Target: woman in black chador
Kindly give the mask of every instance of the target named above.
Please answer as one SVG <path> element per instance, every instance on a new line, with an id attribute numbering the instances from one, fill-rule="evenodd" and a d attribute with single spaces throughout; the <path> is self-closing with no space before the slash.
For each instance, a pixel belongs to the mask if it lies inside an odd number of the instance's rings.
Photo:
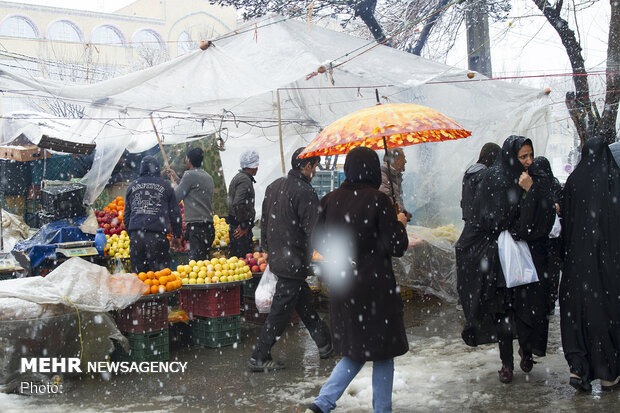
<path id="1" fill-rule="evenodd" d="M 602 390 L 613 390 L 619 386 L 620 364 L 620 170 L 616 164 L 607 145 L 599 138 L 592 138 L 585 143 L 582 152 L 582 159 L 573 173 L 568 177 L 564 190 L 562 212 L 566 257 L 560 288 L 561 329 L 563 350 L 570 369 L 570 384 L 578 390 L 591 391 L 591 380 L 600 379 Z"/>
<path id="2" fill-rule="evenodd" d="M 467 345 L 474 346 L 498 341 L 502 366 L 498 373 L 500 381 L 507 383 L 512 380 L 514 366 L 512 345 L 514 317 L 513 292 L 507 289 L 499 261 L 497 240 L 500 233 L 506 229 L 515 235 L 518 231 L 520 204 L 525 194 L 523 186 L 532 186 L 532 178 L 525 172 L 533 160 L 533 148 L 531 140 L 521 136 L 512 136 L 506 139 L 496 163 L 485 171 L 477 190 L 471 217 L 467 220 L 463 231 L 456 245 L 457 285 L 459 296 L 466 318 L 466 324 L 462 333 L 462 338 Z"/>
<path id="3" fill-rule="evenodd" d="M 514 302 L 515 320 L 519 339 L 521 360 L 520 367 L 525 372 L 531 371 L 534 363 L 532 355 L 545 356 L 547 346 L 550 305 L 555 305 L 549 300 L 551 279 L 549 269 L 550 265 L 549 234 L 554 223 L 556 214 L 555 202 L 553 192 L 553 175 L 548 160 L 543 157 L 536 157 L 527 170 L 533 181 L 531 187 L 528 183 L 523 184 L 526 194 L 521 203 L 520 214 L 516 234 L 518 238 L 527 242 L 540 281 L 512 288 Z"/>

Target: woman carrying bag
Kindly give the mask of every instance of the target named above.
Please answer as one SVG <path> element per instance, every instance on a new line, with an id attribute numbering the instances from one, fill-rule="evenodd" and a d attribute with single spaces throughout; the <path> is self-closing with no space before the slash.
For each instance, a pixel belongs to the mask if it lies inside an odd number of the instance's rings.
<path id="1" fill-rule="evenodd" d="M 518 232 L 520 208 L 525 193 L 523 188 L 533 184 L 532 178 L 526 172 L 533 160 L 533 148 L 531 140 L 521 136 L 512 136 L 506 138 L 496 164 L 484 171 L 474 200 L 471 218 L 466 221 L 463 231 L 456 245 L 457 287 L 466 320 L 466 324 L 461 335 L 466 344 L 472 346 L 498 342 L 502 366 L 498 373 L 500 382 L 507 383 L 512 381 L 514 367 L 512 342 L 515 320 L 513 290 L 507 288 L 498 253 L 498 238 L 504 230 L 514 234 Z"/>

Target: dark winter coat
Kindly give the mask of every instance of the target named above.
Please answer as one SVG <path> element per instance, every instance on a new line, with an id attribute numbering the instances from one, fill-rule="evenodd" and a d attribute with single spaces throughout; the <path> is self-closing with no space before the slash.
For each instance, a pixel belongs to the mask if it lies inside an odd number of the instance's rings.
<path id="1" fill-rule="evenodd" d="M 530 140 L 520 136 L 512 136 L 506 139 L 496 163 L 483 172 L 474 200 L 471 218 L 466 221 L 462 234 L 455 246 L 457 269 L 457 288 L 467 323 L 462 333 L 463 342 L 471 346 L 497 341 L 494 322 L 495 314 L 504 312 L 507 306 L 511 306 L 498 254 L 497 241 L 500 233 L 506 229 L 515 234 L 518 221 L 520 203 L 525 191 L 518 185 L 519 176 L 525 171 L 516 154 L 524 144 L 532 145 Z"/>
<path id="2" fill-rule="evenodd" d="M 255 216 L 255 193 L 253 184 L 256 182 L 253 176 L 244 170 L 240 170 L 233 178 L 228 189 L 228 200 L 229 224 L 233 227 L 240 225 L 242 229 L 253 227 Z"/>
<path id="3" fill-rule="evenodd" d="M 482 177 L 481 172 L 487 169 L 486 165 L 479 163 L 475 163 L 468 168 L 463 176 L 462 185 L 462 198 L 461 200 L 462 218 L 465 222 L 472 215 L 473 203 L 475 197 L 476 189 Z"/>
<path id="4" fill-rule="evenodd" d="M 582 152 L 582 159 L 565 184 L 562 211 L 566 256 L 560 287 L 560 296 L 562 346 L 571 371 L 587 381 L 598 379 L 612 381 L 620 375 L 620 183 L 620 170 L 616 164 L 608 147 L 600 138 L 592 138 L 585 143 Z"/>
<path id="5" fill-rule="evenodd" d="M 181 237 L 182 230 L 181 213 L 171 183 L 160 176 L 160 168 L 157 160 L 151 156 L 147 156 L 142 159 L 140 170 L 140 177 L 131 183 L 128 188 L 126 194 L 124 214 L 124 223 L 128 231 L 138 230 L 164 233 L 172 232 L 175 237 Z"/>
<path id="6" fill-rule="evenodd" d="M 551 278 L 550 272 L 549 247 L 550 240 L 548 236 L 555 221 L 555 205 L 552 187 L 553 176 L 548 162 L 545 158 L 539 157 L 534 160 L 528 171 L 533 180 L 533 184 L 521 202 L 519 221 L 516 230 L 516 235 L 522 240 L 526 241 L 529 247 L 537 273 L 539 282 L 529 284 L 513 288 L 514 312 L 519 321 L 517 324 L 520 343 L 527 342 L 528 349 L 537 356 L 545 356 L 548 336 L 548 324 L 550 284 L 557 286 Z"/>
<path id="7" fill-rule="evenodd" d="M 261 243 L 263 250 L 269 254 L 269 266 L 271 271 L 279 277 L 303 279 L 312 274 L 310 266 L 312 255 L 311 237 L 318 218 L 319 202 L 316 192 L 306 177 L 297 170 L 290 170 L 287 177 L 279 178 L 267 187 L 262 207 L 261 228 Z"/>
<path id="8" fill-rule="evenodd" d="M 334 349 L 339 354 L 360 361 L 386 360 L 407 352 L 408 344 L 403 321 L 403 309 L 401 297 L 397 291 L 395 278 L 392 267 L 392 257 L 403 255 L 408 245 L 408 238 L 404 227 L 397 219 L 394 207 L 388 196 L 378 191 L 381 180 L 379 161 L 376 153 L 367 148 L 356 148 L 347 155 L 346 163 L 354 163 L 359 167 L 345 167 L 346 180 L 340 187 L 326 195 L 321 201 L 321 210 L 317 227 L 317 240 L 316 247 L 324 257 L 326 263 L 321 269 L 321 277 L 328 282 L 330 295 L 329 303 L 331 332 Z"/>

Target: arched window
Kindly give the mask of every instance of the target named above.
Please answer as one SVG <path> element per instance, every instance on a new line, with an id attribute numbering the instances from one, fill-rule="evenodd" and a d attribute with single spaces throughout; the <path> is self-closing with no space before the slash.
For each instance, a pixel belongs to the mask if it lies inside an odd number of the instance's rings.
<path id="1" fill-rule="evenodd" d="M 163 43 L 161 38 L 159 34 L 153 30 L 147 29 L 142 29 L 135 33 L 132 39 L 132 45 L 135 47 L 140 47 L 154 49 L 163 49 Z"/>
<path id="2" fill-rule="evenodd" d="M 33 22 L 26 17 L 20 16 L 12 16 L 5 19 L 0 25 L 0 36 L 10 37 L 27 38 L 35 39 L 39 37 L 37 28 Z"/>
<path id="3" fill-rule="evenodd" d="M 113 26 L 109 25 L 103 25 L 94 29 L 93 34 L 92 32 L 91 42 L 97 44 L 109 45 L 118 46 L 124 46 L 125 42 L 121 31 Z"/>
<path id="4" fill-rule="evenodd" d="M 46 38 L 53 41 L 74 42 L 76 43 L 83 42 L 83 36 L 79 28 L 73 23 L 69 21 L 65 20 L 61 20 L 53 23 L 49 26 L 46 34 Z"/>
<path id="5" fill-rule="evenodd" d="M 177 46 L 177 55 L 181 55 L 193 50 L 194 50 L 198 47 L 197 42 L 192 40 L 190 34 L 184 30 L 178 37 Z"/>

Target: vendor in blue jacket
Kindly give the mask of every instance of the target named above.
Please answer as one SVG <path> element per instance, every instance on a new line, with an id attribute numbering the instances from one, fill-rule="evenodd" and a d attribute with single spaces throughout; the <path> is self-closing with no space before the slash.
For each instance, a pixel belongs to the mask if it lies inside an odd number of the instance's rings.
<path id="1" fill-rule="evenodd" d="M 182 233 L 182 221 L 179 206 L 170 182 L 161 177 L 159 163 L 153 156 L 145 156 L 141 162 L 139 178 L 132 182 L 127 190 L 125 201 L 124 220 L 130 239 L 130 255 L 132 271 L 136 273 L 161 270 L 170 266 L 169 245 L 167 234 L 172 229 L 173 243 L 178 244 Z"/>

